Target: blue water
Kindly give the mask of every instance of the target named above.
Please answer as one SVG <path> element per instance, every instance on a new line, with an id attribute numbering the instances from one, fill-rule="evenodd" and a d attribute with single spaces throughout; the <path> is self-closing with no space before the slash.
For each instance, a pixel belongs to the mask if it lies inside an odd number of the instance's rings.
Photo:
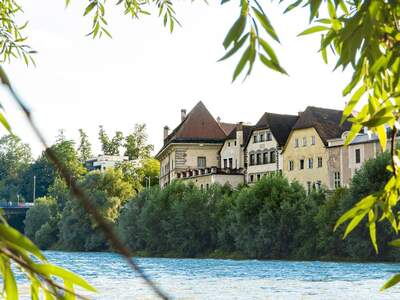
<path id="1" fill-rule="evenodd" d="M 155 281 L 174 299 L 348 299 L 352 297 L 356 299 L 400 299 L 400 287 L 396 287 L 384 292 L 378 292 L 384 281 L 400 270 L 400 264 L 378 263 L 345 263 L 323 262 L 266 261 L 248 260 L 182 259 L 152 258 L 141 258 L 136 260 L 148 274 Z M 111 253 L 80 253 L 50 252 L 45 253 L 49 260 L 67 268 L 81 275 L 91 283 L 99 290 L 99 294 L 84 294 L 94 299 L 152 299 L 156 297 L 136 274 L 128 268 L 124 261 L 118 255 Z"/>

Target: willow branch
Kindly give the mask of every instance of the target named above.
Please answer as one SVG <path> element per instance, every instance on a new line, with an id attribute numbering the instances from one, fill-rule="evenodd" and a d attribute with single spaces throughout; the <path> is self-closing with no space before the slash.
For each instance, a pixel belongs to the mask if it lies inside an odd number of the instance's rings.
<path id="1" fill-rule="evenodd" d="M 37 126 L 32 117 L 31 113 L 22 100 L 17 94 L 13 88 L 10 81 L 1 65 L 0 67 L 0 78 L 3 84 L 8 88 L 16 103 L 24 113 L 30 126 L 45 149 L 45 153 L 49 159 L 54 165 L 63 179 L 67 182 L 71 182 L 70 187 L 73 194 L 85 209 L 87 213 L 89 213 L 97 223 L 100 229 L 114 250 L 118 252 L 126 261 L 132 270 L 136 272 L 153 291 L 159 298 L 167 300 L 169 298 L 147 275 L 134 260 L 131 253 L 123 244 L 117 236 L 113 228 L 104 218 L 94 205 L 89 196 L 85 191 L 76 184 L 71 172 L 59 159 L 56 154 L 48 145 L 43 135 Z"/>

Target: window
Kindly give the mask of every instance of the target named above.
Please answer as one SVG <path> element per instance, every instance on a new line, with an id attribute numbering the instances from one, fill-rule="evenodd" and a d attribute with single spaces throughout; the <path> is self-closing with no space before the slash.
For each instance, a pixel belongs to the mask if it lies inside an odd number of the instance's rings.
<path id="1" fill-rule="evenodd" d="M 206 166 L 206 157 L 198 157 L 198 168 L 205 168 Z"/>
<path id="2" fill-rule="evenodd" d="M 268 132 L 266 135 L 266 139 L 267 141 L 271 141 L 272 139 L 271 133 Z"/>
<path id="3" fill-rule="evenodd" d="M 264 134 L 260 134 L 260 142 L 264 142 L 265 141 L 265 137 Z"/>
<path id="4" fill-rule="evenodd" d="M 315 145 L 316 142 L 315 137 L 316 136 L 312 136 L 311 139 L 311 145 Z"/>
<path id="5" fill-rule="evenodd" d="M 228 146 L 229 148 L 231 144 L 229 143 L 231 142 L 228 142 Z"/>
<path id="6" fill-rule="evenodd" d="M 311 169 L 313 168 L 313 158 L 309 158 L 308 161 L 308 168 Z"/>
<path id="7" fill-rule="evenodd" d="M 254 154 L 250 154 L 250 164 L 251 166 L 255 164 L 255 158 Z"/>
<path id="8" fill-rule="evenodd" d="M 303 170 L 304 168 L 304 159 L 301 159 L 300 162 L 300 169 Z"/>
<path id="9" fill-rule="evenodd" d="M 224 164 L 224 169 L 228 168 L 227 161 L 227 159 L 225 159 L 223 160 Z"/>
<path id="10" fill-rule="evenodd" d="M 322 168 L 322 157 L 318 157 L 318 168 Z"/>
<path id="11" fill-rule="evenodd" d="M 253 182 L 254 180 L 254 175 L 250 175 L 250 182 Z"/>
<path id="12" fill-rule="evenodd" d="M 298 148 L 299 146 L 299 139 L 296 138 L 295 141 L 295 148 Z"/>
<path id="13" fill-rule="evenodd" d="M 268 152 L 264 152 L 263 155 L 263 164 L 268 164 Z"/>
<path id="14" fill-rule="evenodd" d="M 307 146 L 307 138 L 305 137 L 303 137 L 303 147 Z"/>
<path id="15" fill-rule="evenodd" d="M 262 164 L 261 157 L 261 153 L 257 153 L 256 158 L 257 162 L 257 166 L 258 165 Z"/>
<path id="16" fill-rule="evenodd" d="M 202 183 L 200 186 L 201 191 L 203 191 L 204 187 Z"/>
<path id="17" fill-rule="evenodd" d="M 206 184 L 206 189 L 209 190 L 209 184 Z"/>
<path id="18" fill-rule="evenodd" d="M 360 149 L 356 149 L 355 152 L 355 161 L 356 163 L 360 163 L 361 161 L 361 156 Z"/>
<path id="19" fill-rule="evenodd" d="M 275 163 L 276 162 L 276 158 L 275 151 L 271 151 L 270 154 L 270 163 Z"/>
<path id="20" fill-rule="evenodd" d="M 254 143 L 257 143 L 258 141 L 258 135 L 254 135 L 253 138 Z"/>
<path id="21" fill-rule="evenodd" d="M 234 140 L 234 146 L 238 145 L 237 144 L 236 140 L 235 142 Z"/>
<path id="22" fill-rule="evenodd" d="M 294 161 L 293 160 L 289 160 L 289 171 L 295 170 L 294 169 Z"/>
<path id="23" fill-rule="evenodd" d="M 257 181 L 260 181 L 261 177 L 261 175 L 259 174 L 257 174 Z"/>
<path id="24" fill-rule="evenodd" d="M 334 175 L 334 184 L 335 188 L 340 188 L 341 186 L 340 172 L 335 172 Z"/>
<path id="25" fill-rule="evenodd" d="M 233 159 L 231 158 L 229 158 L 229 168 L 233 168 Z"/>

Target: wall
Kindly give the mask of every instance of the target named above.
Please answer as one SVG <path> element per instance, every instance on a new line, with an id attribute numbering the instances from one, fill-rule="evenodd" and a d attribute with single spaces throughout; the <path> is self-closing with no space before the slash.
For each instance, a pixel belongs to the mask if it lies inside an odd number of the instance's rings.
<path id="1" fill-rule="evenodd" d="M 206 144 L 202 143 L 192 144 L 181 144 L 171 144 L 165 149 L 160 157 L 160 186 L 163 187 L 171 181 L 176 178 L 176 173 L 184 170 L 197 168 L 198 161 L 197 160 L 198 157 L 206 157 L 206 167 L 219 166 L 218 153 L 221 147 L 221 144 Z"/>
<path id="2" fill-rule="evenodd" d="M 220 167 L 224 169 L 224 159 L 228 159 L 228 162 L 231 157 L 232 159 L 233 166 L 229 166 L 230 168 L 237 169 L 244 168 L 244 152 L 243 152 L 241 144 L 235 139 L 229 139 L 231 140 L 226 140 L 220 152 L 221 159 L 220 160 Z M 236 146 L 235 144 L 236 141 Z"/>
<path id="3" fill-rule="evenodd" d="M 315 184 L 319 181 L 328 188 L 330 186 L 328 172 L 328 151 L 323 142 L 314 128 L 307 128 L 305 129 L 297 129 L 292 131 L 288 139 L 283 155 L 283 171 L 284 173 L 290 181 L 297 180 L 307 189 L 308 187 L 308 182 L 315 183 Z M 308 169 L 308 159 L 313 158 L 313 169 Z M 294 160 L 294 170 L 290 171 L 289 168 L 289 161 Z M 300 160 L 304 158 L 304 169 L 300 171 Z M 322 157 L 322 167 L 318 168 L 318 157 Z M 315 145 L 311 145 L 311 137 L 315 135 Z M 299 147 L 295 148 L 295 141 L 296 137 L 299 141 Z M 303 140 L 304 136 L 307 140 L 307 145 L 303 147 Z"/>
<path id="4" fill-rule="evenodd" d="M 199 188 L 207 189 L 207 184 L 209 188 L 212 184 L 218 184 L 223 185 L 228 184 L 235 188 L 239 185 L 244 183 L 244 175 L 237 174 L 233 175 L 221 174 L 209 174 L 207 175 L 199 176 L 182 179 L 186 182 L 192 182 Z"/>

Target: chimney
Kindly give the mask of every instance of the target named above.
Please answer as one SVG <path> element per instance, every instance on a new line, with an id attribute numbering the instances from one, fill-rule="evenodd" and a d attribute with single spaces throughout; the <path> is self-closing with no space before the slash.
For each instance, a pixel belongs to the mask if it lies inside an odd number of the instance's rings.
<path id="1" fill-rule="evenodd" d="M 236 141 L 238 146 L 240 147 L 243 143 L 244 142 L 243 139 L 243 122 L 239 122 L 238 124 L 237 122 L 236 129 Z"/>
<path id="2" fill-rule="evenodd" d="M 183 122 L 185 120 L 186 116 L 186 109 L 181 109 L 181 121 Z"/>
<path id="3" fill-rule="evenodd" d="M 169 127 L 168 126 L 164 126 L 163 136 L 165 141 L 168 136 L 169 134 Z"/>

